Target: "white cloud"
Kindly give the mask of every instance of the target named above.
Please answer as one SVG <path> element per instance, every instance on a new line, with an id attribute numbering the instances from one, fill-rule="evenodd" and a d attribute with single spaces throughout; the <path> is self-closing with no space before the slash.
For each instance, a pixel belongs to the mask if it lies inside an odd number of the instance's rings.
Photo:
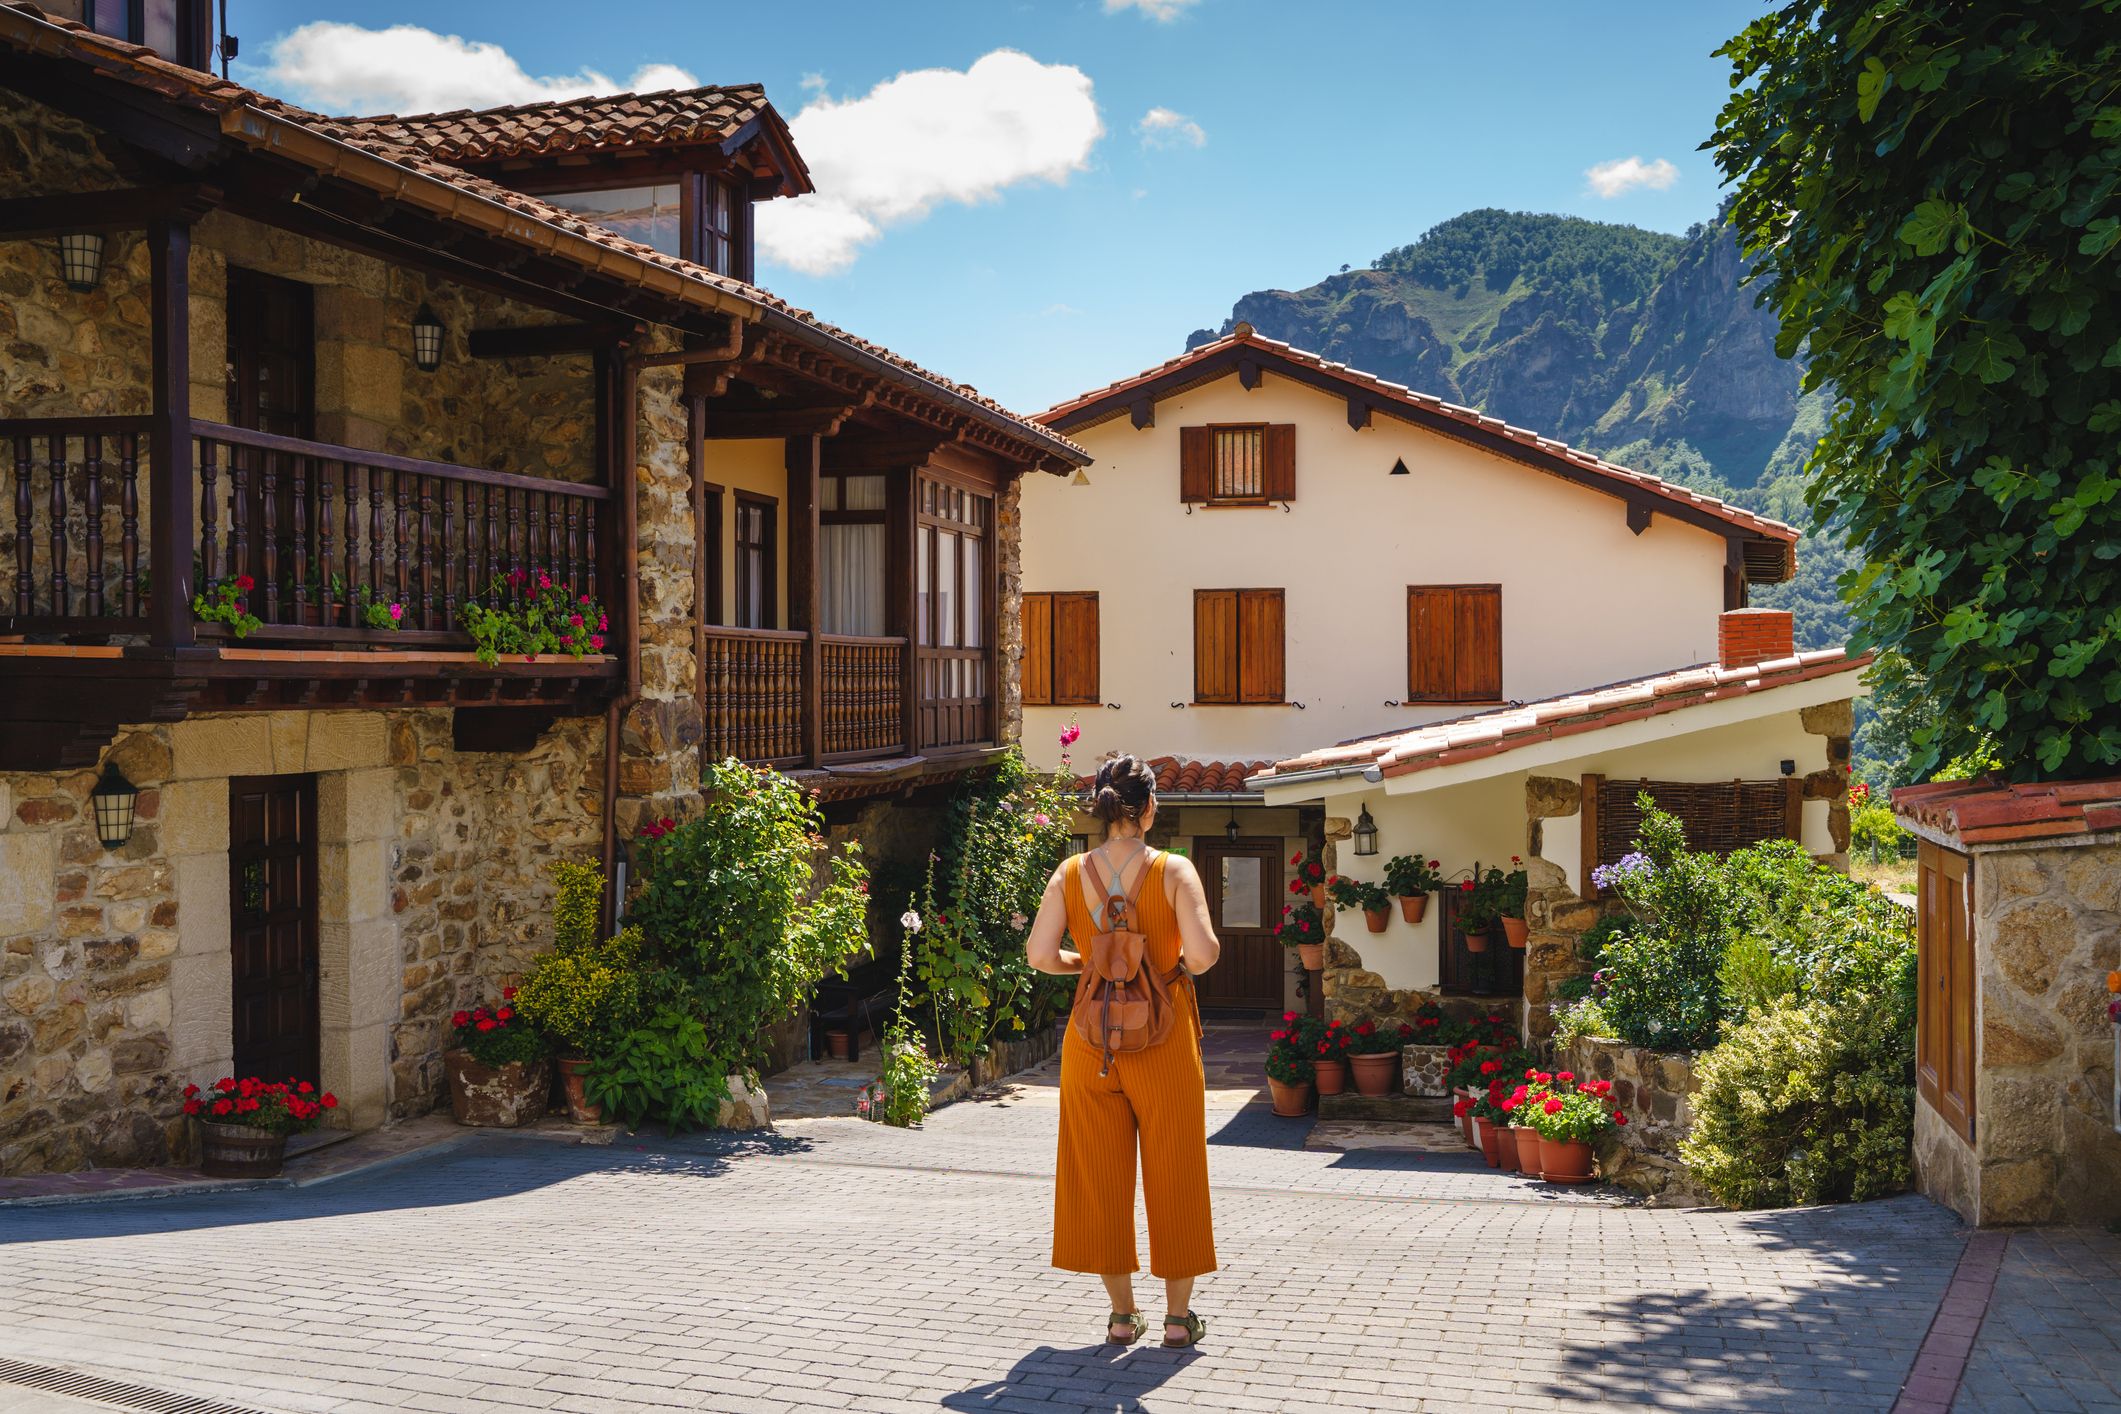
<path id="1" fill-rule="evenodd" d="M 994 199 L 1006 188 L 1034 180 L 1061 183 L 1084 166 L 1103 129 L 1089 77 L 1073 66 L 1041 63 L 1022 53 L 1006 49 L 989 52 L 963 71 L 939 68 L 904 72 L 854 99 L 817 98 L 789 120 L 797 145 L 807 160 L 818 190 L 815 195 L 762 203 L 757 209 L 757 233 L 764 254 L 779 264 L 813 275 L 843 270 L 889 226 L 917 220 L 943 202 L 971 204 Z"/>
<path id="2" fill-rule="evenodd" d="M 1045 307 L 1040 313 L 1046 317 L 1071 317 L 1081 315 L 1083 311 L 1077 307 L 1064 302 L 1056 302 Z"/>
<path id="3" fill-rule="evenodd" d="M 1136 129 L 1144 146 L 1154 148 L 1203 147 L 1208 136 L 1198 123 L 1178 112 L 1160 106 L 1151 108 L 1137 124 Z"/>
<path id="4" fill-rule="evenodd" d="M 828 88 L 828 81 L 823 73 L 815 71 L 810 71 L 803 74 L 799 81 L 800 86 L 806 93 L 822 93 Z"/>
<path id="5" fill-rule="evenodd" d="M 1104 0 L 1104 8 L 1107 13 L 1116 13 L 1129 9 L 1136 9 L 1149 18 L 1164 23 L 1172 22 L 1199 0 Z"/>
<path id="6" fill-rule="evenodd" d="M 1679 178 L 1679 170 L 1671 161 L 1661 158 L 1644 161 L 1639 155 L 1597 163 L 1586 170 L 1585 175 L 1592 192 L 1603 198 L 1615 198 L 1637 188 L 1663 190 L 1671 187 Z"/>
<path id="7" fill-rule="evenodd" d="M 696 86 L 698 81 L 690 72 L 669 63 L 648 63 L 623 82 L 587 66 L 574 74 L 531 76 L 502 46 L 404 24 L 377 30 L 340 22 L 314 21 L 272 40 L 266 63 L 254 73 L 260 86 L 326 112 L 337 114 L 411 113 L 495 106 L 596 94 Z"/>

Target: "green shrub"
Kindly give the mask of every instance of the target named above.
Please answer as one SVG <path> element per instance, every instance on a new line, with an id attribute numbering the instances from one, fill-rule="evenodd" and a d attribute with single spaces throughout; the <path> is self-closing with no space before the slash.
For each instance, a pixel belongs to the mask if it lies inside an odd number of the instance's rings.
<path id="1" fill-rule="evenodd" d="M 1637 931 L 1640 925 L 1628 914 L 1609 914 L 1599 919 L 1580 936 L 1577 947 L 1577 955 L 1582 962 L 1596 966 L 1602 963 L 1606 946 L 1614 939 Z"/>
<path id="2" fill-rule="evenodd" d="M 1716 977 L 1722 956 L 1721 935 L 1674 935 L 1657 929 L 1614 939 L 1606 949 L 1604 1013 L 1618 1037 L 1633 1044 L 1664 1050 L 1690 1050 L 1713 1044 L 1722 1017 Z"/>
<path id="3" fill-rule="evenodd" d="M 718 1116 L 721 1102 L 728 1097 L 729 1066 L 705 1023 L 679 1005 L 660 1009 L 644 1023 L 615 1038 L 607 1052 L 598 1056 L 585 1084 L 589 1100 L 606 1107 L 630 1128 L 650 1118 L 660 1119 L 676 1132 L 710 1125 Z"/>
<path id="4" fill-rule="evenodd" d="M 595 943 L 600 929 L 600 913 L 605 880 L 601 869 L 595 864 L 556 862 L 549 870 L 555 884 L 553 915 L 555 950 L 564 954 Z"/>
<path id="5" fill-rule="evenodd" d="M 517 989 L 515 1005 L 573 1055 L 597 1057 L 644 1020 L 641 930 L 631 926 L 605 942 L 576 943 L 539 956 Z"/>
<path id="6" fill-rule="evenodd" d="M 1779 955 L 1763 935 L 1748 933 L 1735 937 L 1725 951 L 1718 968 L 1717 987 L 1725 1027 L 1735 1025 L 1796 997 L 1803 980 L 1794 964 Z"/>
<path id="7" fill-rule="evenodd" d="M 1613 1023 L 1605 1013 L 1602 1000 L 1596 996 L 1586 995 L 1557 1011 L 1553 1041 L 1558 1050 L 1565 1050 L 1578 1039 L 1586 1037 L 1609 1037 L 1615 1035 Z"/>

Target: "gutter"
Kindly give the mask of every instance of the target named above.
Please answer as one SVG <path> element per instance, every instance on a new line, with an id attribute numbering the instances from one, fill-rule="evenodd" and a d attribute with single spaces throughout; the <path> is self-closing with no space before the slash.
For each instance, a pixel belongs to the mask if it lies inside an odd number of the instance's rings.
<path id="1" fill-rule="evenodd" d="M 1377 785 L 1382 779 L 1380 768 L 1373 764 L 1351 765 L 1315 768 L 1301 771 L 1249 778 L 1246 784 L 1256 781 L 1262 782 L 1262 792 L 1282 787 L 1348 779 L 1359 776 L 1368 783 Z"/>

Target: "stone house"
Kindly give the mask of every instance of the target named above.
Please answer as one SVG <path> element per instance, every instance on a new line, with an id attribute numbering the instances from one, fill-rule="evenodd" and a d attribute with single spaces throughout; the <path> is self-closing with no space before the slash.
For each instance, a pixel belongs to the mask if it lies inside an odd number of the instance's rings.
<path id="1" fill-rule="evenodd" d="M 547 940 L 548 862 L 597 857 L 612 872 L 643 817 L 686 812 L 705 752 L 780 767 L 816 788 L 836 836 L 902 841 L 926 792 L 989 763 L 1014 738 L 1018 482 L 1026 471 L 1071 471 L 1089 458 L 1063 436 L 776 298 L 753 283 L 752 204 L 812 189 L 786 126 L 758 88 L 710 88 L 424 116 L 325 119 L 210 74 L 211 5 L 160 7 L 0 9 L 0 1174 L 163 1161 L 184 1148 L 180 1088 L 230 1073 L 300 1074 L 336 1091 L 356 1128 L 432 1108 L 450 1011 L 489 995 Z M 600 615 L 564 653 L 481 661 L 464 629 L 463 606 L 515 603 L 541 575 Z M 194 611 L 225 592 L 255 621 L 246 634 Z M 97 791 L 132 817 L 97 821 Z"/>
<path id="2" fill-rule="evenodd" d="M 1893 792 L 1895 814 L 1917 838 L 1918 987 L 1915 1165 L 1917 1187 L 1979 1226 L 2037 1223 L 2109 1224 L 2121 1218 L 2121 1025 L 2110 1017 L 2109 975 L 2121 969 L 2121 780 L 2012 784 L 1982 780 L 1921 784 Z"/>
<path id="3" fill-rule="evenodd" d="M 1371 881 L 1391 855 L 1419 852 L 1457 874 L 1524 856 L 1538 894 L 1533 947 L 1472 955 L 1454 941 L 1448 896 L 1414 925 L 1394 914 L 1381 935 L 1341 918 L 1312 998 L 1343 1018 L 1400 1012 L 1440 995 L 1527 1008 L 1542 1032 L 1548 981 L 1578 971 L 1573 936 L 1601 911 L 1588 870 L 1625 849 L 1635 793 L 1645 784 L 1701 834 L 1731 843 L 1790 833 L 1825 858 L 1845 848 L 1849 711 L 1863 659 L 1793 651 L 1791 616 L 1747 607 L 1749 586 L 1784 581 L 1794 569 L 1795 529 L 1236 326 L 1230 334 L 1039 415 L 1097 458 L 1083 475 L 1026 484 L 1024 691 L 1027 752 L 1051 765 L 1060 728 L 1079 722 L 1078 762 L 1123 749 L 1155 760 L 1165 794 L 1161 843 L 1190 851 L 1201 867 L 1226 953 L 1200 990 L 1207 1005 L 1266 1009 L 1295 1001 L 1298 958 L 1272 938 L 1296 849 L 1322 847 L 1339 873 Z M 1382 844 L 1373 858 L 1350 848 L 1365 810 Z"/>

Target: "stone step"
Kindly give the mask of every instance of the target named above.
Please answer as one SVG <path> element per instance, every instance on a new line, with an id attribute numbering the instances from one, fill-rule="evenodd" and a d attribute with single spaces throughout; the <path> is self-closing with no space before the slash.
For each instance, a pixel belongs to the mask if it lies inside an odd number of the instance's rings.
<path id="1" fill-rule="evenodd" d="M 1337 1095 L 1318 1096 L 1318 1114 L 1320 1119 L 1362 1120 L 1413 1123 L 1454 1122 L 1450 1098 L 1434 1098 L 1392 1094 L 1373 1097 L 1358 1095 L 1352 1089 Z"/>

